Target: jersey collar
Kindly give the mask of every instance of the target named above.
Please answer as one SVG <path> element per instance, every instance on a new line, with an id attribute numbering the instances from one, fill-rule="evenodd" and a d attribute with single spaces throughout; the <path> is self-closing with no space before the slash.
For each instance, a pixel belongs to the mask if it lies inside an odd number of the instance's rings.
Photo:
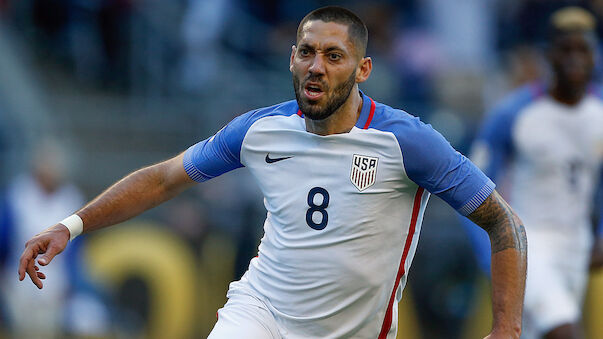
<path id="1" fill-rule="evenodd" d="M 363 101 L 361 112 L 359 117 L 355 125 L 357 128 L 364 129 L 368 129 L 372 121 L 374 115 L 375 109 L 375 102 L 369 97 L 359 90 L 362 97 Z"/>

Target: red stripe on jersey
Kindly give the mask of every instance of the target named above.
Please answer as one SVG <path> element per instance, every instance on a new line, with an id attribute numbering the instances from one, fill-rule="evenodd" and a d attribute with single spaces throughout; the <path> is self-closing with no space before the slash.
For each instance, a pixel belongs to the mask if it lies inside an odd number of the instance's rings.
<path id="1" fill-rule="evenodd" d="M 372 98 L 368 97 L 371 101 L 371 106 L 369 115 L 363 129 L 368 129 L 369 126 L 373 118 L 376 105 Z"/>
<path id="2" fill-rule="evenodd" d="M 297 114 L 298 116 L 303 117 L 303 114 L 300 109 L 299 111 L 298 109 Z"/>
<path id="3" fill-rule="evenodd" d="M 408 235 L 406 239 L 405 245 L 394 285 L 389 301 L 385 317 L 378 339 L 385 339 L 391 327 L 394 298 L 401 278 L 405 273 L 405 263 L 412 241 L 414 234 L 419 212 L 421 205 L 421 201 L 424 190 L 422 187 L 419 187 L 416 192 Z"/>

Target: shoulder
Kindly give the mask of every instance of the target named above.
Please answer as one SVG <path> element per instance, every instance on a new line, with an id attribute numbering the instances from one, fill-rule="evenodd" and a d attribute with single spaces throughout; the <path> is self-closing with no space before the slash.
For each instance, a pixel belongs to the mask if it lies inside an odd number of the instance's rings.
<path id="1" fill-rule="evenodd" d="M 401 147 L 407 146 L 423 142 L 432 137 L 442 138 L 440 134 L 433 129 L 431 125 L 425 123 L 415 116 L 403 110 L 393 108 L 387 105 L 376 103 L 375 115 L 371 124 L 370 128 L 385 132 L 390 132 L 396 137 Z"/>
<path id="2" fill-rule="evenodd" d="M 403 156 L 403 161 L 408 174 L 412 176 L 416 172 L 423 172 L 428 169 L 438 167 L 438 163 L 442 161 L 446 162 L 452 158 L 456 158 L 459 155 L 445 138 L 429 124 L 425 123 L 418 118 L 402 110 L 392 108 L 386 105 L 381 104 L 377 104 L 373 121 L 370 127 L 384 132 L 388 132 L 393 134 L 397 141 Z M 427 158 L 425 154 L 431 154 Z"/>
<path id="3" fill-rule="evenodd" d="M 283 102 L 275 105 L 256 109 L 243 114 L 233 120 L 233 124 L 235 122 L 239 124 L 246 125 L 247 127 L 251 126 L 255 122 L 264 118 L 275 116 L 289 116 L 297 114 L 299 109 L 296 100 L 291 100 L 289 101 Z"/>
<path id="4" fill-rule="evenodd" d="M 280 116 L 289 116 L 297 114 L 298 110 L 297 104 L 295 100 L 280 103 L 272 106 L 255 109 L 247 112 L 236 117 L 213 136 L 216 138 L 221 139 L 227 143 L 238 144 L 239 146 L 245 136 L 248 132 L 252 125 L 261 120 L 269 117 Z"/>
<path id="5" fill-rule="evenodd" d="M 601 102 L 603 102 L 603 86 L 599 85 L 601 84 L 591 83 L 588 88 L 588 93 L 592 95 L 593 97 L 597 99 Z"/>
<path id="6" fill-rule="evenodd" d="M 508 94 L 491 108 L 486 115 L 486 118 L 491 118 L 507 120 L 513 120 L 527 107 L 546 94 L 544 84 L 538 83 L 531 83 L 533 84 L 528 84 L 514 90 Z"/>
<path id="7" fill-rule="evenodd" d="M 401 109 L 396 109 L 381 103 L 375 102 L 375 113 L 369 128 L 371 128 L 386 132 L 390 132 L 397 134 L 414 131 L 426 125 L 417 117 L 412 115 Z"/>
<path id="8" fill-rule="evenodd" d="M 512 132 L 517 121 L 518 117 L 529 111 L 538 102 L 542 102 L 538 99 L 544 98 L 546 93 L 544 85 L 540 83 L 533 83 L 521 87 L 509 93 L 489 110 L 485 115 L 480 129 L 477 135 L 477 140 L 488 140 L 493 143 L 504 144 L 510 143 Z"/>

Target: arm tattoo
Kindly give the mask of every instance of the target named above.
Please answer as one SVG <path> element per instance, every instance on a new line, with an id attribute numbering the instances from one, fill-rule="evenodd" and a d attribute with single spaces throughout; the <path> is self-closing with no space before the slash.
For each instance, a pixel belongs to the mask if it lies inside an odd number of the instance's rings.
<path id="1" fill-rule="evenodd" d="M 525 229 L 521 221 L 504 199 L 495 191 L 476 209 L 467 217 L 488 232 L 491 242 L 493 254 L 509 248 L 515 248 L 525 255 L 527 246 L 527 242 Z"/>

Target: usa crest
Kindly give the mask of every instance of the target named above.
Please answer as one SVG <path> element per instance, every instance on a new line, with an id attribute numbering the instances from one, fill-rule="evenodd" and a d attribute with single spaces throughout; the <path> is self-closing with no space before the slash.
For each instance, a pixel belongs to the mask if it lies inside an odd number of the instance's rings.
<path id="1" fill-rule="evenodd" d="M 361 155 L 354 154 L 353 158 L 351 171 L 350 176 L 350 180 L 359 191 L 362 191 L 368 188 L 374 184 L 376 179 L 376 173 L 378 161 L 378 157 L 372 157 Z"/>

